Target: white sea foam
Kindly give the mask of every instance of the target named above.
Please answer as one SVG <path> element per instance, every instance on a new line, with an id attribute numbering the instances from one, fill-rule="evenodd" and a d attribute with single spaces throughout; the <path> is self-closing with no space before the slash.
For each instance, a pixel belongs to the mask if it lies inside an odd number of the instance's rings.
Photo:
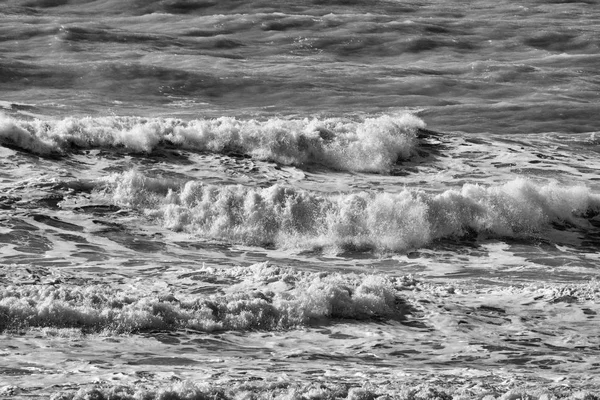
<path id="1" fill-rule="evenodd" d="M 0 113 L 0 142 L 3 143 L 13 145 L 17 147 L 34 153 L 43 154 L 49 154 L 55 149 L 52 143 L 37 136 L 23 127 L 14 119 L 3 117 Z"/>
<path id="2" fill-rule="evenodd" d="M 109 331 L 118 332 L 128 332 L 152 329 L 176 329 L 189 328 L 203 331 L 265 329 L 284 329 L 310 324 L 315 321 L 340 318 L 357 319 L 400 316 L 401 310 L 397 309 L 396 300 L 403 281 L 376 275 L 349 275 L 318 273 L 307 273 L 276 267 L 262 263 L 246 268 L 237 268 L 219 272 L 220 275 L 233 276 L 242 282 L 223 295 L 189 296 L 166 293 L 147 293 L 131 294 L 110 286 L 102 285 L 77 286 L 63 285 L 58 287 L 41 285 L 25 286 L 10 286 L 0 290 L 0 330 L 36 327 L 79 328 L 87 332 Z M 204 271 L 208 275 L 215 272 L 209 269 Z M 255 289 L 248 288 L 254 283 Z"/>
<path id="3" fill-rule="evenodd" d="M 452 385 L 448 381 L 439 386 L 422 382 L 408 384 L 388 382 L 376 385 L 365 383 L 361 386 L 345 383 L 330 382 L 321 380 L 317 383 L 281 381 L 277 382 L 237 382 L 226 385 L 212 382 L 200 382 L 194 383 L 186 381 L 155 388 L 146 388 L 138 386 L 116 386 L 83 388 L 77 391 L 66 391 L 53 395 L 52 400 L 82 400 L 92 398 L 102 400 L 107 399 L 120 400 L 153 399 L 189 400 L 213 398 L 224 399 L 266 399 L 291 400 L 311 398 L 316 400 L 333 399 L 364 400 L 382 397 L 403 400 L 432 400 L 457 398 L 461 399 L 512 400 L 522 399 L 541 400 L 558 398 L 550 386 L 545 387 L 540 385 L 533 386 L 529 384 L 527 388 L 519 389 L 515 388 L 511 389 L 506 388 L 500 393 L 485 388 L 486 384 L 481 386 L 476 378 L 471 382 L 474 387 L 471 391 L 466 391 L 457 384 Z M 574 389 L 567 392 L 563 389 L 560 398 L 579 400 L 592 400 L 598 397 L 591 392 Z M 441 383 L 441 378 L 435 380 Z"/>
<path id="4" fill-rule="evenodd" d="M 416 130 L 425 126 L 423 121 L 409 113 L 397 116 L 382 116 L 357 122 L 340 119 L 305 119 L 299 120 L 272 118 L 264 121 L 254 120 L 242 120 L 231 117 L 186 121 L 171 119 L 146 119 L 130 117 L 68 118 L 61 120 L 40 120 L 26 121 L 0 116 L 0 141 L 39 154 L 67 154 L 74 148 L 119 148 L 127 152 L 138 152 L 149 153 L 164 145 L 174 145 L 183 149 L 221 153 L 240 153 L 262 160 L 268 160 L 287 165 L 301 165 L 315 163 L 342 170 L 386 172 L 397 160 L 409 158 L 416 145 Z"/>
<path id="5" fill-rule="evenodd" d="M 281 185 L 264 188 L 251 188 L 243 186 L 205 184 L 200 181 L 189 181 L 176 188 L 173 183 L 165 180 L 147 178 L 134 170 L 111 177 L 108 191 L 114 202 L 120 205 L 137 207 L 158 220 L 169 229 L 188 232 L 204 237 L 217 238 L 240 243 L 288 248 L 301 247 L 327 247 L 335 249 L 402 251 L 427 245 L 438 239 L 475 234 L 494 237 L 529 237 L 542 233 L 554 224 L 570 224 L 585 230 L 590 226 L 586 218 L 593 218 L 600 210 L 600 195 L 583 186 L 565 187 L 555 183 L 537 184 L 527 179 L 519 179 L 497 186 L 486 186 L 466 184 L 460 189 L 451 189 L 438 194 L 408 188 L 398 193 L 362 192 L 329 196 Z"/>

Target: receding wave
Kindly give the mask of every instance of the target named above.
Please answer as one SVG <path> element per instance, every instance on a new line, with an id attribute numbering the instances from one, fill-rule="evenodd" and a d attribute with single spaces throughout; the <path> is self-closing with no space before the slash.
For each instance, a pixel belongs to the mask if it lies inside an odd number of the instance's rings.
<path id="1" fill-rule="evenodd" d="M 88 332 L 135 332 L 159 329 L 163 330 L 192 329 L 201 331 L 242 330 L 256 329 L 265 330 L 287 329 L 319 321 L 343 318 L 348 319 L 386 318 L 401 317 L 403 310 L 397 293 L 404 280 L 375 275 L 349 275 L 302 272 L 287 268 L 281 268 L 262 263 L 245 268 L 241 267 L 220 271 L 208 268 L 199 270 L 190 274 L 196 285 L 204 278 L 209 282 L 216 273 L 239 283 L 258 282 L 259 289 L 247 290 L 247 285 L 231 293 L 220 295 L 190 295 L 165 293 L 161 295 L 141 293 L 137 294 L 107 285 L 72 286 L 68 285 L 54 286 L 40 285 L 7 287 L 0 290 L 0 330 L 22 330 L 34 327 L 75 328 Z M 189 277 L 182 273 L 181 280 Z M 277 291 L 277 287 L 285 289 Z"/>
<path id="2" fill-rule="evenodd" d="M 146 177 L 135 170 L 110 177 L 107 181 L 107 195 L 116 204 L 143 210 L 169 229 L 188 232 L 206 238 L 217 238 L 238 243 L 281 248 L 325 248 L 358 251 L 403 251 L 426 246 L 439 239 L 469 236 L 529 238 L 534 237 L 556 225 L 590 228 L 590 221 L 597 221 L 600 210 L 600 194 L 593 193 L 585 186 L 567 187 L 555 183 L 537 184 L 529 180 L 519 179 L 497 186 L 466 184 L 460 189 L 447 190 L 441 193 L 429 193 L 415 189 L 404 189 L 398 193 L 372 192 L 326 195 L 281 185 L 262 188 L 251 188 L 238 185 L 212 185 L 197 181 L 189 181 L 178 186 L 169 180 Z"/>
<path id="3" fill-rule="evenodd" d="M 144 119 L 131 117 L 71 118 L 55 121 L 24 121 L 0 116 L 0 142 L 41 155 L 63 155 L 78 149 L 103 148 L 121 149 L 127 152 L 149 153 L 163 146 L 175 146 L 182 149 L 220 153 L 236 153 L 288 165 L 300 165 L 316 163 L 340 170 L 386 172 L 400 159 L 407 159 L 415 151 L 417 130 L 424 127 L 423 121 L 410 114 L 395 116 L 383 116 L 356 122 L 337 118 L 292 120 L 276 118 L 265 120 L 242 120 L 230 117 L 185 121 L 173 119 Z"/>

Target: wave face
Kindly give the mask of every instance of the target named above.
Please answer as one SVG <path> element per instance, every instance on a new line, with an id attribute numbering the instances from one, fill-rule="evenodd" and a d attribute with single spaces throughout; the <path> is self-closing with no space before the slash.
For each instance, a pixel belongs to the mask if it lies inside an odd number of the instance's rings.
<path id="1" fill-rule="evenodd" d="M 237 153 L 261 160 L 268 160 L 287 165 L 321 164 L 334 169 L 354 171 L 387 171 L 400 159 L 408 159 L 416 147 L 416 129 L 425 127 L 423 121 L 409 114 L 397 116 L 385 116 L 354 122 L 341 119 L 316 119 L 290 120 L 274 118 L 263 121 L 253 120 L 241 120 L 231 117 L 212 119 L 185 121 L 173 119 L 149 119 L 118 117 L 92 118 L 69 118 L 58 121 L 22 121 L 7 117 L 0 117 L 0 141 L 40 155 L 63 155 L 78 149 L 121 149 L 126 152 L 137 153 L 149 153 L 166 145 L 182 149 L 218 153 Z"/>
<path id="2" fill-rule="evenodd" d="M 135 171 L 112 176 L 108 181 L 108 192 L 115 204 L 137 208 L 156 218 L 168 229 L 188 232 L 206 238 L 218 238 L 226 241 L 263 246 L 312 248 L 317 247 L 352 250 L 403 251 L 426 246 L 439 239 L 475 235 L 522 238 L 533 237 L 551 228 L 552 224 L 577 226 L 584 230 L 590 227 L 587 219 L 596 218 L 600 210 L 600 194 L 593 193 L 585 186 L 563 187 L 553 183 L 540 185 L 524 179 L 518 179 L 502 185 L 486 187 L 472 184 L 435 194 L 413 189 L 404 189 L 398 193 L 362 192 L 326 196 L 311 192 L 280 185 L 263 188 L 252 188 L 239 185 L 212 185 L 197 181 L 189 181 L 174 189 L 172 182 L 146 177 Z"/>

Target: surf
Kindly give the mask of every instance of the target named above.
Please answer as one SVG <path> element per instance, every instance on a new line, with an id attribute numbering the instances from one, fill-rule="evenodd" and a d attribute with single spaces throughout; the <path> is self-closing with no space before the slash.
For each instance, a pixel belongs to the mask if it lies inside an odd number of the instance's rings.
<path id="1" fill-rule="evenodd" d="M 317 119 L 296 119 L 270 118 L 263 120 L 244 120 L 231 117 L 222 117 L 214 119 L 185 120 L 153 118 L 149 119 L 133 117 L 68 118 L 61 120 L 21 120 L 9 117 L 0 117 L 0 140 L 3 144 L 44 156 L 67 156 L 71 153 L 87 149 L 103 149 L 116 152 L 149 154 L 163 147 L 222 154 L 239 154 L 261 160 L 269 160 L 280 164 L 301 166 L 309 164 L 318 164 L 339 170 L 377 172 L 388 172 L 397 161 L 410 158 L 416 148 L 419 129 L 425 127 L 424 121 L 410 114 L 379 116 L 356 121 L 339 118 Z"/>
<path id="2" fill-rule="evenodd" d="M 176 184 L 171 180 L 147 177 L 134 170 L 108 177 L 103 190 L 97 192 L 119 206 L 131 207 L 154 219 L 168 229 L 237 243 L 280 248 L 321 248 L 384 252 L 403 252 L 427 246 L 442 239 L 468 237 L 503 238 L 536 238 L 556 226 L 572 227 L 584 232 L 596 230 L 589 222 L 596 220 L 600 212 L 600 195 L 583 186 L 564 187 L 554 182 L 539 184 L 527 179 L 518 179 L 497 185 L 464 184 L 460 189 L 449 189 L 439 193 L 407 188 L 395 193 L 368 191 L 327 195 L 282 185 L 259 188 L 236 185 L 215 185 L 196 180 Z"/>

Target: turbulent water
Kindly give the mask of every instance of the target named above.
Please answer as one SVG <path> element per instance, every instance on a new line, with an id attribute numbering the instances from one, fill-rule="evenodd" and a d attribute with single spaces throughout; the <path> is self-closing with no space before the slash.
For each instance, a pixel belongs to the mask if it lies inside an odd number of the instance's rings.
<path id="1" fill-rule="evenodd" d="M 0 11 L 0 397 L 72 399 L 487 399 L 597 399 L 600 395 L 600 127 L 600 7 L 596 0 L 453 1 L 429 0 L 312 0 L 269 2 L 261 0 L 3 0 Z"/>

